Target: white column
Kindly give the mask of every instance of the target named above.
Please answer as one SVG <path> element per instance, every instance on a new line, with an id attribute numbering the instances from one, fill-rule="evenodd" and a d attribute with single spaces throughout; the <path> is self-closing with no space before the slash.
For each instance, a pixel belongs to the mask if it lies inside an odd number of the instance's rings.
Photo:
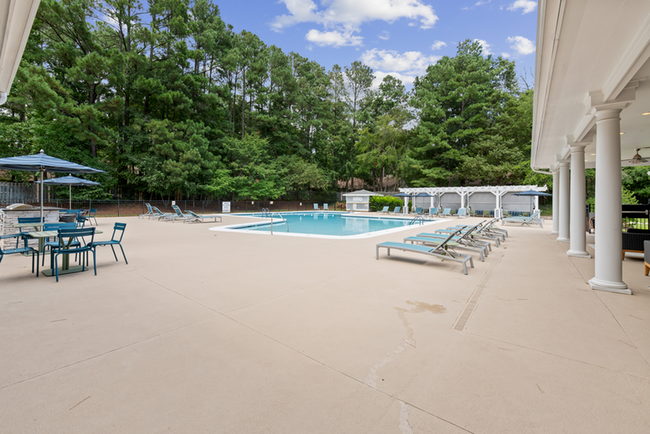
<path id="1" fill-rule="evenodd" d="M 493 192 L 493 193 L 495 196 L 495 205 L 494 214 L 495 218 L 500 218 L 500 195 L 498 191 L 497 192 Z"/>
<path id="2" fill-rule="evenodd" d="M 592 289 L 628 294 L 632 293 L 622 279 L 622 248 L 621 217 L 622 213 L 620 125 L 620 108 L 605 108 L 596 109 L 597 128 L 596 141 L 596 207 L 595 220 L 596 224 L 595 237 L 596 248 L 595 259 L 595 276 L 589 282 Z"/>
<path id="3" fill-rule="evenodd" d="M 571 179 L 570 190 L 570 248 L 567 252 L 567 255 L 572 256 L 589 258 L 590 256 L 586 250 L 586 229 L 585 225 L 586 217 L 586 188 L 584 152 L 585 146 L 589 143 L 575 143 L 571 145 L 571 171 L 570 175 Z"/>
<path id="4" fill-rule="evenodd" d="M 459 208 L 465 208 L 465 194 L 461 192 L 459 194 L 461 198 L 461 207 Z"/>
<path id="5" fill-rule="evenodd" d="M 556 241 L 561 242 L 568 242 L 570 237 L 569 228 L 570 193 L 569 172 L 569 162 L 561 162 L 559 165 L 560 190 L 559 209 L 559 235 Z"/>
<path id="6" fill-rule="evenodd" d="M 552 171 L 553 175 L 553 196 L 552 200 L 553 222 L 553 226 L 551 234 L 559 234 L 559 193 L 559 171 L 557 168 Z"/>

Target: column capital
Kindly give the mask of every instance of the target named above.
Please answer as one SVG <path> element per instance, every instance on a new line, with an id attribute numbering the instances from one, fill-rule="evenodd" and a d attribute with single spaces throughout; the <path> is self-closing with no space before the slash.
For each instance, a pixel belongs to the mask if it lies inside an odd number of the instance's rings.
<path id="1" fill-rule="evenodd" d="M 566 161 L 565 160 L 558 162 L 558 169 L 564 167 L 569 167 L 570 165 L 570 161 Z"/>

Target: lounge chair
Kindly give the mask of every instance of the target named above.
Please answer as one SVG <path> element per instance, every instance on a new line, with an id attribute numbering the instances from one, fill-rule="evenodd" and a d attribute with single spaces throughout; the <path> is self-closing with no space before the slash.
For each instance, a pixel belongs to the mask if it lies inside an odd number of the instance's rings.
<path id="1" fill-rule="evenodd" d="M 445 240 L 440 238 L 427 237 L 412 236 L 404 238 L 404 243 L 409 243 L 422 245 L 429 246 L 437 246 Z M 459 243 L 458 241 L 459 237 L 454 237 L 448 244 L 450 247 L 464 249 L 474 251 L 478 253 L 481 261 L 484 262 L 484 252 L 486 251 L 486 247 L 473 247 Z"/>
<path id="2" fill-rule="evenodd" d="M 423 211 L 422 207 L 416 207 L 412 214 L 415 215 L 422 215 Z"/>
<path id="3" fill-rule="evenodd" d="M 387 255 L 390 256 L 390 249 L 395 249 L 410 252 L 419 253 L 440 258 L 454 261 L 462 263 L 464 275 L 467 275 L 467 262 L 469 261 L 471 267 L 474 268 L 472 256 L 460 254 L 453 249 L 453 246 L 450 246 L 450 240 L 458 233 L 456 232 L 448 236 L 448 237 L 435 247 L 415 244 L 392 242 L 387 242 L 376 244 L 376 259 L 379 259 L 379 248 L 387 248 Z"/>
<path id="4" fill-rule="evenodd" d="M 205 218 L 206 219 L 213 218 L 215 222 L 221 222 L 223 218 L 219 215 L 199 215 L 194 212 L 190 210 L 185 210 L 185 213 L 189 214 L 191 217 L 183 221 L 194 222 L 192 221 L 203 222 Z"/>
<path id="5" fill-rule="evenodd" d="M 485 221 L 477 225 L 473 228 L 473 232 L 472 236 L 476 238 L 485 239 L 495 242 L 495 246 L 499 246 L 501 241 L 505 241 L 505 235 L 500 233 L 495 233 L 490 231 L 485 228 Z M 439 229 L 435 231 L 436 233 L 447 234 L 457 231 L 464 233 L 470 230 L 471 226 L 466 226 L 458 225 L 460 226 L 455 226 L 444 229 Z"/>
<path id="6" fill-rule="evenodd" d="M 474 228 L 471 229 L 462 234 L 457 235 L 450 240 L 453 242 L 459 244 L 459 248 L 475 251 L 479 253 L 481 261 L 484 261 L 484 257 L 488 256 L 491 249 L 491 245 L 490 242 L 477 239 L 472 236 Z M 439 242 L 445 239 L 447 236 L 442 234 L 428 233 L 421 233 L 413 237 L 408 237 L 421 242 L 422 238 Z"/>
<path id="7" fill-rule="evenodd" d="M 443 208 L 443 210 L 440 216 L 452 216 L 450 208 Z"/>
<path id="8" fill-rule="evenodd" d="M 379 212 L 383 213 L 388 214 L 389 210 L 390 207 L 388 206 L 384 206 L 382 210 Z"/>
<path id="9" fill-rule="evenodd" d="M 329 210 L 328 205 L 328 203 L 324 203 L 323 206 L 323 210 Z"/>
<path id="10" fill-rule="evenodd" d="M 170 213 L 168 216 L 164 217 L 165 222 L 166 221 L 170 221 L 175 222 L 176 219 L 180 219 L 184 220 L 192 218 L 193 217 L 189 214 L 184 214 L 177 205 L 172 205 L 172 209 L 174 210 L 174 213 Z"/>
<path id="11" fill-rule="evenodd" d="M 139 218 L 143 218 L 145 217 L 149 218 L 156 215 L 156 214 L 152 209 L 152 205 L 151 207 L 150 203 L 145 203 L 145 205 L 147 209 L 147 213 L 141 214 L 137 217 Z"/>
<path id="12" fill-rule="evenodd" d="M 457 210 L 456 214 L 454 214 L 454 217 L 467 217 L 467 209 L 465 208 L 461 208 Z"/>
<path id="13" fill-rule="evenodd" d="M 320 210 L 319 207 L 318 203 L 314 203 L 313 206 L 314 204 L 314 210 Z"/>
<path id="14" fill-rule="evenodd" d="M 162 219 L 166 219 L 168 216 L 172 216 L 172 214 L 170 213 L 164 213 L 154 206 L 151 206 L 152 209 L 154 213 L 152 216 L 153 217 L 157 218 L 158 220 Z"/>
<path id="15" fill-rule="evenodd" d="M 501 220 L 503 225 L 508 222 L 511 223 L 518 223 L 522 225 L 522 226 L 526 225 L 537 224 L 543 228 L 543 221 L 540 216 L 541 212 L 538 210 L 530 216 L 526 217 L 508 217 Z"/>

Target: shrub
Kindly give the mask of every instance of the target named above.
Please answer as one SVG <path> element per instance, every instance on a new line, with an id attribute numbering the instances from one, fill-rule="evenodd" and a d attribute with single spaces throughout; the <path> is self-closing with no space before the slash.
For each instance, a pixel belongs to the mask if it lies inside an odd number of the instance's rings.
<path id="1" fill-rule="evenodd" d="M 380 211 L 386 206 L 390 206 L 389 210 L 393 211 L 396 206 L 403 206 L 403 201 L 399 198 L 394 197 L 390 196 L 370 196 L 370 211 Z"/>

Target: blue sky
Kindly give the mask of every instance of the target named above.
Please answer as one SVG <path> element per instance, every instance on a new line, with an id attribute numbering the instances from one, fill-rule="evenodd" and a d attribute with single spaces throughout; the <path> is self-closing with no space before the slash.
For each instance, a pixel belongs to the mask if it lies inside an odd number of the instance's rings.
<path id="1" fill-rule="evenodd" d="M 454 56 L 458 42 L 468 39 L 482 41 L 488 53 L 515 61 L 519 75 L 527 71 L 530 84 L 534 69 L 537 10 L 537 1 L 533 0 L 272 0 L 231 0 L 223 2 L 212 0 L 219 6 L 223 20 L 234 27 L 235 32 L 245 30 L 255 33 L 268 45 L 276 45 L 286 53 L 293 51 L 319 63 L 329 70 L 336 63 L 342 67 L 359 60 L 372 67 L 377 78 L 375 85 L 388 73 L 409 85 L 416 76 L 424 74 L 427 66 L 443 56 Z"/>

